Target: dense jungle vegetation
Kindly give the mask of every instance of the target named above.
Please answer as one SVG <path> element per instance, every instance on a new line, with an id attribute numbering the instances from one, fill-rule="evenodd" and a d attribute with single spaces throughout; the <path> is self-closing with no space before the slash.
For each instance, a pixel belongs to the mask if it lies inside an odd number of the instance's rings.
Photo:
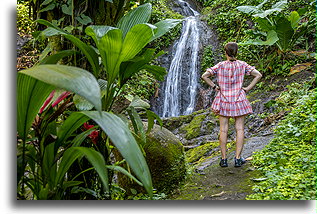
<path id="1" fill-rule="evenodd" d="M 152 130 L 155 124 L 162 126 L 162 120 L 150 108 L 149 101 L 156 91 L 167 72 L 156 60 L 160 56 L 179 38 L 183 16 L 171 9 L 172 0 L 106 0 L 102 1 L 84 0 L 17 0 L 17 26 L 18 38 L 22 44 L 18 51 L 17 68 L 17 198 L 21 200 L 60 199 L 95 199 L 102 200 L 149 199 L 160 200 L 166 198 L 166 194 L 153 188 L 150 170 L 146 160 L 145 146 L 147 142 L 147 136 Z M 264 0 L 196 0 L 201 10 L 201 17 L 217 34 L 222 46 L 230 40 L 239 43 L 239 58 L 253 65 L 264 74 L 263 83 L 259 83 L 255 90 L 266 92 L 275 90 L 274 86 L 265 83 L 276 78 L 287 78 L 292 75 L 307 70 L 315 71 L 316 56 L 315 49 L 315 38 L 316 22 L 315 1 L 307 0 L 294 1 Z M 253 156 L 252 164 L 261 172 L 261 181 L 253 187 L 254 193 L 248 196 L 247 200 L 315 200 L 316 149 L 316 101 L 315 78 L 289 85 L 274 101 L 266 103 L 274 112 L 264 113 L 264 118 L 284 111 L 286 116 L 280 121 L 274 132 L 275 136 L 271 143 Z M 201 66 L 202 71 L 214 63 L 214 56 L 222 54 L 222 50 L 213 53 L 210 46 L 205 46 Z M 121 186 L 121 175 L 139 187 Z M 147 125 L 143 124 L 146 119 Z"/>

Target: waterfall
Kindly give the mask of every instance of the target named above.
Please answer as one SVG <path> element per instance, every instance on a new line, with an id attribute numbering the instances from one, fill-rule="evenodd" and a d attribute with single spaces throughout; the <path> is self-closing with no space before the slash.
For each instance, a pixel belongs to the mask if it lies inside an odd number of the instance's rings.
<path id="1" fill-rule="evenodd" d="M 180 38 L 174 45 L 172 54 L 173 58 L 169 67 L 166 79 L 164 91 L 163 108 L 162 117 L 167 117 L 191 114 L 194 111 L 198 85 L 198 79 L 199 67 L 198 58 L 200 42 L 200 31 L 198 27 L 199 17 L 200 14 L 196 11 L 186 2 L 182 0 L 178 0 L 178 3 L 182 10 L 183 15 L 187 16 L 183 22 L 183 26 Z"/>

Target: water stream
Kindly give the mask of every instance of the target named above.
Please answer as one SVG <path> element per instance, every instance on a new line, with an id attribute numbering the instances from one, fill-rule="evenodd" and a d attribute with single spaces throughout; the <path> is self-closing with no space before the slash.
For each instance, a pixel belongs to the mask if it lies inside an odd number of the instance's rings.
<path id="1" fill-rule="evenodd" d="M 201 63 L 203 50 L 207 45 L 211 45 L 214 52 L 217 52 L 219 44 L 216 34 L 206 23 L 202 21 L 199 13 L 191 0 L 177 0 L 173 6 L 173 10 L 185 16 L 183 23 L 180 37 L 169 50 L 169 54 L 163 55 L 159 60 L 160 64 L 167 69 L 168 73 L 164 81 L 160 83 L 161 86 L 157 97 L 153 98 L 152 103 L 152 110 L 162 117 L 164 118 L 190 114 L 194 111 L 208 106 L 209 102 L 210 93 L 203 88 L 199 83 L 199 77 L 201 74 Z M 218 60 L 219 56 L 214 55 L 215 64 Z"/>
<path id="2" fill-rule="evenodd" d="M 180 39 L 174 44 L 173 51 L 173 58 L 171 62 L 166 80 L 164 92 L 165 92 L 164 97 L 162 117 L 185 115 L 192 113 L 195 107 L 195 103 L 198 83 L 198 63 L 199 43 L 200 31 L 198 27 L 199 17 L 200 14 L 191 7 L 187 2 L 180 0 L 177 1 L 182 10 L 183 15 L 187 16 L 184 21 Z"/>

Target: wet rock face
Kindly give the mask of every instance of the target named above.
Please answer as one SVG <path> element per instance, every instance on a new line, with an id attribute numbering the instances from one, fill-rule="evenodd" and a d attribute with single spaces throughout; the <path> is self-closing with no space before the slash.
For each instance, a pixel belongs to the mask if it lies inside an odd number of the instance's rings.
<path id="1" fill-rule="evenodd" d="M 18 33 L 17 36 L 17 48 L 16 46 L 17 50 L 17 54 L 19 55 L 19 53 L 25 44 L 31 39 L 30 36 L 25 36 L 21 37 Z"/>
<path id="2" fill-rule="evenodd" d="M 174 45 L 168 48 L 168 54 L 165 54 L 158 58 L 158 62 L 161 66 L 166 68 L 169 73 L 173 72 L 173 63 L 175 64 L 174 69 L 177 70 L 173 77 L 166 76 L 164 81 L 160 83 L 160 87 L 158 97 L 151 99 L 152 110 L 159 115 L 165 117 L 184 115 L 187 115 L 194 111 L 205 108 L 210 104 L 210 100 L 214 95 L 210 93 L 209 87 L 204 88 L 200 83 L 200 77 L 202 73 L 201 67 L 202 55 L 206 46 L 211 45 L 214 53 L 218 53 L 219 43 L 216 33 L 202 20 L 200 14 L 196 11 L 199 11 L 199 6 L 196 1 L 185 1 L 179 0 L 171 2 L 171 7 L 174 11 L 178 12 L 187 17 L 183 25 L 182 35 L 179 40 L 175 41 Z M 168 109 L 173 105 L 178 105 L 172 110 L 163 110 L 167 99 L 171 99 Z M 185 29 L 190 21 L 189 17 L 192 17 L 193 25 L 188 31 Z M 214 56 L 215 64 L 219 61 L 221 57 L 216 54 Z M 191 35 L 191 33 L 198 31 L 197 35 Z M 180 62 L 176 64 L 175 56 Z M 178 91 L 174 94 L 172 94 L 171 90 Z M 182 53 L 176 53 L 182 48 Z M 175 113 L 170 113 L 170 111 L 175 111 Z M 171 89 L 171 87 L 175 87 L 175 89 Z M 183 38 L 188 35 L 188 38 Z M 203 96 L 207 93 L 207 96 Z"/>

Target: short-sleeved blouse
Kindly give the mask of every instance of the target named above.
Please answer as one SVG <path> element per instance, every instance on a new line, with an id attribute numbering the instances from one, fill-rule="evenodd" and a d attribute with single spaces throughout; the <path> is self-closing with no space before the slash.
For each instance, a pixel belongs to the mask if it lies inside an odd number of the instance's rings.
<path id="1" fill-rule="evenodd" d="M 246 94 L 242 87 L 245 75 L 250 75 L 251 71 L 255 69 L 255 67 L 248 65 L 245 61 L 236 60 L 234 61 L 225 61 L 221 62 L 210 68 L 205 69 L 213 75 L 216 75 L 217 81 L 220 88 L 212 104 L 211 109 L 216 113 L 223 116 L 235 117 L 249 114 L 253 113 L 252 108 L 249 102 L 246 97 Z"/>

